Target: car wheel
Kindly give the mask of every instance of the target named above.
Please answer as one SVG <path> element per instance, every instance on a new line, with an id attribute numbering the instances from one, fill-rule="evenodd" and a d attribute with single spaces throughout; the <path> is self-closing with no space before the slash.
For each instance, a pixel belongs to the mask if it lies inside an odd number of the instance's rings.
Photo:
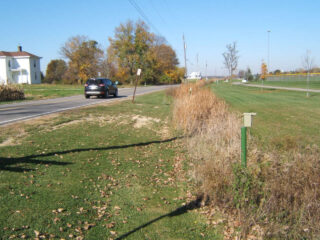
<path id="1" fill-rule="evenodd" d="M 109 92 L 110 91 L 106 90 L 104 96 L 104 98 L 108 98 L 109 94 Z"/>
<path id="2" fill-rule="evenodd" d="M 85 95 L 85 98 L 88 99 L 90 98 L 90 95 Z"/>
<path id="3" fill-rule="evenodd" d="M 114 97 L 118 97 L 118 89 L 117 89 L 114 94 Z"/>

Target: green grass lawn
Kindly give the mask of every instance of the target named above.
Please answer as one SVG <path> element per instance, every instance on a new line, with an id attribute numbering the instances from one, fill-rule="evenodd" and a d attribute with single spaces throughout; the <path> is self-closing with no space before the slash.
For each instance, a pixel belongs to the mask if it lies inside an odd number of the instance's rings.
<path id="1" fill-rule="evenodd" d="M 54 98 L 64 97 L 83 94 L 84 92 L 84 86 L 82 85 L 73 85 L 51 84 L 34 84 L 36 85 L 34 85 L 24 84 L 19 86 L 24 90 L 25 95 L 25 99 L 23 100 L 4 101 L 0 101 L 0 104 L 5 104 L 14 103 L 31 100 L 49 99 Z"/>
<path id="2" fill-rule="evenodd" d="M 320 145 L 320 132 L 319 128 L 320 114 L 320 93 L 311 93 L 309 99 L 304 92 L 287 91 L 267 89 L 262 90 L 258 88 L 225 84 L 221 84 L 212 84 L 211 86 L 214 92 L 220 97 L 224 99 L 231 106 L 231 110 L 238 111 L 239 113 L 248 112 L 256 112 L 257 116 L 255 117 L 251 133 L 258 138 L 261 143 L 265 146 L 284 148 L 299 146 L 305 146 L 309 144 L 315 144 Z"/>
<path id="3" fill-rule="evenodd" d="M 185 180 L 185 173 L 191 168 L 183 160 L 186 154 L 181 146 L 181 140 L 170 131 L 171 100 L 163 92 L 137 97 L 134 105 L 128 101 L 112 105 L 104 105 L 76 110 L 53 116 L 1 128 L 0 163 L 0 235 L 2 239 L 43 237 L 53 239 L 82 237 L 88 239 L 223 239 L 218 233 L 221 229 L 215 229 L 206 225 L 206 217 L 200 214 L 197 209 L 191 210 L 182 206 L 192 200 L 187 192 L 192 190 L 192 182 Z"/>
<path id="4" fill-rule="evenodd" d="M 23 88 L 26 96 L 27 101 L 28 100 L 33 100 L 51 98 L 63 97 L 75 95 L 83 94 L 84 90 L 84 86 L 82 85 L 67 85 L 47 84 L 38 84 L 34 85 L 22 85 Z"/>
<path id="5" fill-rule="evenodd" d="M 306 77 L 301 77 L 303 78 L 299 78 L 291 80 L 286 80 L 268 81 L 268 80 L 263 82 L 264 85 L 274 86 L 287 87 L 298 88 L 302 88 L 307 89 L 307 82 Z M 320 89 L 320 77 L 318 78 L 314 78 L 310 79 L 309 84 L 309 88 L 312 89 Z M 253 84 L 262 84 L 262 81 L 257 81 L 259 82 L 253 82 Z"/>

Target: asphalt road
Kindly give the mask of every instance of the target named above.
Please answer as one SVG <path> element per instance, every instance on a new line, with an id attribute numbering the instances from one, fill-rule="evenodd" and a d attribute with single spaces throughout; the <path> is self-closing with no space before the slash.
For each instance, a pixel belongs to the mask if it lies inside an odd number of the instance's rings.
<path id="1" fill-rule="evenodd" d="M 130 98 L 133 94 L 134 88 L 119 88 L 119 97 L 115 98 L 111 97 L 106 99 L 101 98 L 97 98 L 85 99 L 84 95 L 80 95 L 60 98 L 41 100 L 24 102 L 20 103 L 0 105 L 0 125 L 4 125 L 29 119 L 41 116 L 50 114 L 69 110 L 86 106 L 97 104 L 104 102 L 110 102 L 125 98 Z M 166 85 L 162 86 L 138 87 L 135 95 L 140 95 L 157 91 L 172 87 L 172 85 Z"/>

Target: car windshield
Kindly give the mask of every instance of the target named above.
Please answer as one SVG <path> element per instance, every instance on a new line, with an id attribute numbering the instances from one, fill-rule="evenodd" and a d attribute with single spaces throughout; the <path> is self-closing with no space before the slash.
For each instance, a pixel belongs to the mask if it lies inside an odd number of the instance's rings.
<path id="1" fill-rule="evenodd" d="M 86 83 L 89 85 L 96 84 L 94 85 L 99 84 L 103 83 L 103 80 L 102 79 L 89 79 L 89 81 L 88 79 Z"/>

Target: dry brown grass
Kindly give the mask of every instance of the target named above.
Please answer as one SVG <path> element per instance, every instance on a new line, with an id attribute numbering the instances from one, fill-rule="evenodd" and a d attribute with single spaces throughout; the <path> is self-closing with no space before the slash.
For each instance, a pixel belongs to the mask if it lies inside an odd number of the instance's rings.
<path id="1" fill-rule="evenodd" d="M 20 86 L 16 85 L 0 85 L 0 101 L 6 101 L 17 100 L 21 100 L 25 98 L 23 89 Z"/>
<path id="2" fill-rule="evenodd" d="M 227 105 L 221 100 L 215 97 L 212 92 L 201 84 L 184 84 L 169 94 L 175 97 L 174 110 L 174 121 L 177 127 L 183 130 L 188 137 L 186 141 L 190 160 L 192 160 L 194 167 L 193 176 L 199 187 L 200 194 L 204 194 L 212 205 L 230 213 L 237 212 L 237 220 L 239 217 L 242 230 L 240 234 L 246 238 L 251 234 L 258 224 L 264 228 L 260 232 L 261 238 L 292 239 L 316 239 L 320 237 L 320 155 L 319 148 L 315 146 L 302 150 L 291 144 L 284 153 L 274 148 L 267 152 L 259 151 L 255 140 L 249 136 L 250 147 L 248 158 L 248 169 L 239 168 L 240 156 L 240 138 L 241 116 L 228 111 Z"/>
<path id="3" fill-rule="evenodd" d="M 320 152 L 318 146 L 313 146 L 301 152 L 294 149 L 284 153 L 275 153 L 274 158 L 269 162 L 269 166 L 263 168 L 261 176 L 264 180 L 263 192 L 265 193 L 265 198 L 261 208 L 263 214 L 259 217 L 271 217 L 275 220 L 267 227 L 267 234 L 284 237 L 285 235 L 289 239 L 301 239 L 306 236 L 310 239 L 319 239 L 320 235 L 320 157 Z"/>
<path id="4" fill-rule="evenodd" d="M 232 202 L 232 197 L 226 189 L 231 186 L 233 181 L 232 177 L 233 165 L 238 159 L 240 147 L 240 137 L 239 133 L 240 125 L 239 117 L 235 114 L 229 112 L 226 104 L 213 95 L 211 91 L 201 85 L 191 84 L 183 84 L 174 94 L 175 99 L 174 108 L 174 122 L 178 128 L 181 128 L 188 137 L 187 144 L 190 158 L 193 162 L 195 167 L 194 172 L 194 178 L 198 183 L 201 193 L 204 193 L 208 199 L 217 204 L 222 204 L 223 206 L 227 203 Z"/>

